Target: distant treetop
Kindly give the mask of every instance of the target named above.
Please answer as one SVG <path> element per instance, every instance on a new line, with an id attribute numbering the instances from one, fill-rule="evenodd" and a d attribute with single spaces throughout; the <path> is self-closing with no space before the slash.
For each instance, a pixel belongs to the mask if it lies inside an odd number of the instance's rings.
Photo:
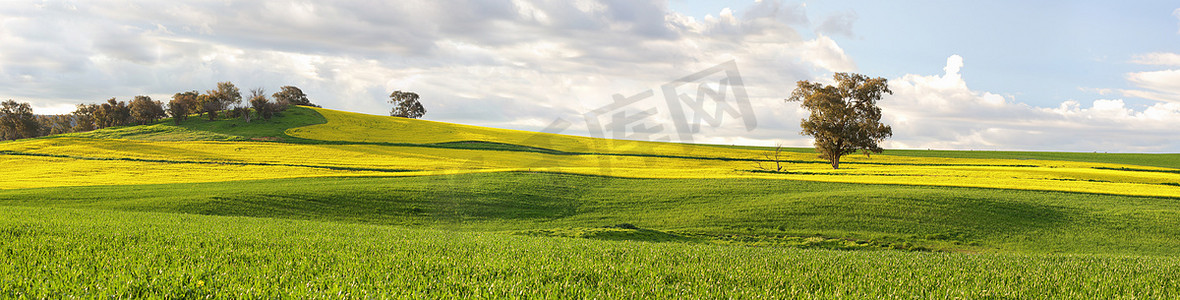
<path id="1" fill-rule="evenodd" d="M 280 91 L 273 94 L 272 96 L 279 106 L 294 105 L 298 105 L 316 107 L 321 107 L 311 103 L 302 90 L 294 86 L 283 86 Z"/>

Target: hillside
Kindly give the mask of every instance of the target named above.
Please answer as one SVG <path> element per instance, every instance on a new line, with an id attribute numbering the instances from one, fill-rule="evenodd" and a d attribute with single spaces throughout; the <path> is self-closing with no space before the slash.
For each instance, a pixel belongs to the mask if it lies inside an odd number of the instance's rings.
<path id="1" fill-rule="evenodd" d="M 189 298 L 214 292 L 251 297 L 309 296 L 315 291 L 338 290 L 354 297 L 422 295 L 453 297 L 536 295 L 512 286 L 547 286 L 568 297 L 725 296 L 743 292 L 825 298 L 855 295 L 870 297 L 1027 297 L 1045 289 L 1084 298 L 1165 297 L 1180 291 L 1180 204 L 1180 169 L 1169 167 L 1175 155 L 925 151 L 888 151 L 883 155 L 850 157 L 844 168 L 835 171 L 803 149 L 784 154 L 784 172 L 758 170 L 757 163 L 767 164 L 764 148 L 620 141 L 489 128 L 298 107 L 271 121 L 202 120 L 105 129 L 91 132 L 0 143 L 0 254 L 5 260 L 26 262 L 0 268 L 0 294 L 56 298 L 81 293 L 60 282 L 85 282 L 125 296 L 166 294 Z M 107 270 L 108 279 L 74 276 L 70 266 Z M 249 288 L 259 285 L 279 287 L 269 295 Z M 168 271 L 145 277 L 136 267 Z M 937 287 L 913 278 L 928 278 L 945 284 Z"/>
<path id="2" fill-rule="evenodd" d="M 840 170 L 833 170 L 810 153 L 783 153 L 783 171 L 765 171 L 758 167 L 774 164 L 766 160 L 766 151 L 668 143 L 611 140 L 507 130 L 298 107 L 277 121 L 246 124 L 236 120 L 222 121 L 190 120 L 180 127 L 164 124 L 108 129 L 88 133 L 0 143 L 0 159 L 14 164 L 36 160 L 30 167 L 5 169 L 2 175 L 19 180 L 0 183 L 0 188 L 22 188 L 84 185 L 216 182 L 224 180 L 336 176 L 408 176 L 519 171 L 531 171 L 638 178 L 754 178 L 856 183 L 952 186 L 1078 192 L 1170 197 L 1180 194 L 1180 169 L 1122 164 L 1067 161 L 988 158 L 962 158 L 876 155 L 872 157 L 849 156 Z M 113 179 L 154 171 L 175 176 L 152 176 L 133 182 Z"/>

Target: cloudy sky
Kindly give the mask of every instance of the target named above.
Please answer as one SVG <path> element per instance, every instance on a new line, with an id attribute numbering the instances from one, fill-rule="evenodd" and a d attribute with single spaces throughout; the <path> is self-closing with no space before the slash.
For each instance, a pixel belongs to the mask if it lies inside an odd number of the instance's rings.
<path id="1" fill-rule="evenodd" d="M 796 103 L 783 103 L 797 80 L 829 82 L 834 72 L 855 72 L 888 79 L 894 94 L 879 102 L 895 133 L 886 148 L 1143 152 L 1180 152 L 1180 4 L 1167 1 L 907 1 L 739 1 L 547 0 L 355 1 L 5 1 L 0 4 L 0 98 L 31 102 L 39 114 L 70 112 L 74 104 L 145 95 L 166 101 L 174 92 L 211 89 L 220 81 L 231 81 L 244 89 L 263 87 L 272 92 L 284 85 L 300 86 L 314 102 L 333 109 L 388 115 L 388 94 L 396 89 L 419 93 L 428 111 L 424 119 L 505 128 L 624 138 L 736 144 L 808 146 L 811 140 L 798 134 L 803 112 Z"/>

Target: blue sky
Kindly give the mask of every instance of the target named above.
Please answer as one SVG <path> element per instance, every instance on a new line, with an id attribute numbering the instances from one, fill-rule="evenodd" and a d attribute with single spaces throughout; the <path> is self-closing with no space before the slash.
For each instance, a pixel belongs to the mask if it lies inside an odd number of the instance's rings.
<path id="1" fill-rule="evenodd" d="M 895 77 L 909 73 L 938 71 L 944 67 L 946 57 L 953 54 L 961 55 L 970 64 L 962 72 L 973 88 L 1013 96 L 1021 102 L 1049 106 L 1073 99 L 1103 98 L 1098 89 L 1133 89 L 1125 79 L 1125 73 L 1159 69 L 1130 62 L 1137 56 L 1146 53 L 1180 51 L 1177 16 L 1173 13 L 1180 5 L 1171 1 L 812 1 L 803 3 L 812 23 L 821 23 L 831 16 L 853 16 L 852 35 L 830 35 L 856 61 L 859 72 L 876 76 Z M 739 11 L 752 3 L 741 1 L 679 1 L 671 1 L 671 8 L 701 18 L 727 7 Z M 1154 102 L 1146 99 L 1126 98 L 1130 105 L 1144 106 Z"/>
<path id="2" fill-rule="evenodd" d="M 895 136 L 883 144 L 887 148 L 1141 152 L 1180 152 L 1180 41 L 1180 4 L 1161 1 L 874 1 L 500 0 L 190 1 L 5 1 L 0 7 L 0 98 L 31 102 L 38 113 L 66 113 L 76 104 L 147 95 L 166 102 L 175 92 L 212 89 L 219 81 L 231 81 L 244 89 L 260 87 L 273 91 L 284 85 L 298 85 L 317 103 L 329 108 L 374 114 L 388 114 L 388 94 L 396 89 L 419 92 L 428 111 L 425 119 L 494 127 L 584 135 L 727 144 L 809 146 L 810 138 L 799 135 L 799 120 L 807 114 L 794 103 L 783 103 L 797 80 L 828 82 L 835 72 L 853 72 L 888 78 L 894 94 L 882 100 L 883 120 L 894 127 Z M 595 112 L 618 103 L 615 99 L 634 99 L 610 114 L 646 117 L 617 127 L 603 126 Z M 684 89 L 679 78 L 697 78 L 691 87 L 719 90 L 723 98 L 696 98 Z M 690 76 L 724 68 L 727 77 Z M 742 79 L 743 85 L 726 85 L 727 80 Z M 681 126 L 688 119 L 699 126 Z"/>

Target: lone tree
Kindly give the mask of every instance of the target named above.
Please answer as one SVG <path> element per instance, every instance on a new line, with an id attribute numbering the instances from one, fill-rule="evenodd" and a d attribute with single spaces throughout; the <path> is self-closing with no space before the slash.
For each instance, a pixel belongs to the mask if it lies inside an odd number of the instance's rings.
<path id="1" fill-rule="evenodd" d="M 873 78 L 858 74 L 835 73 L 835 86 L 798 80 L 797 86 L 787 101 L 801 101 L 803 107 L 810 111 L 810 116 L 801 122 L 802 134 L 814 137 L 819 158 L 830 161 L 833 169 L 839 169 L 839 161 L 842 156 L 860 151 L 877 153 L 884 151 L 877 144 L 892 135 L 891 127 L 880 123 L 881 109 L 875 104 L 886 93 L 892 94 L 887 85 L 887 80 L 881 77 Z"/>
<path id="2" fill-rule="evenodd" d="M 390 96 L 389 103 L 393 104 L 394 106 L 390 114 L 392 116 L 417 119 L 421 117 L 427 112 L 418 100 L 419 98 L 418 94 L 411 92 L 404 92 L 400 91 L 394 91 Z"/>

